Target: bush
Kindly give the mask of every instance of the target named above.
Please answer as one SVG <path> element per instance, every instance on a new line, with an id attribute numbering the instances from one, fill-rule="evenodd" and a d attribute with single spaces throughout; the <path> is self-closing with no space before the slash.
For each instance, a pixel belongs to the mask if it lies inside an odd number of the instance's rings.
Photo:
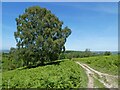
<path id="1" fill-rule="evenodd" d="M 111 52 L 107 51 L 103 54 L 107 56 L 108 56 L 112 54 Z"/>

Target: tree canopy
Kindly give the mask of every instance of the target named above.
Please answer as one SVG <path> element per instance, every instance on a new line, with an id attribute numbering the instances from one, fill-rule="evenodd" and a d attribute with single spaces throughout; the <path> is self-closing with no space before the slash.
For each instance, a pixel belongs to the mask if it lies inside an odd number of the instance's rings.
<path id="1" fill-rule="evenodd" d="M 42 64 L 46 61 L 50 61 L 58 59 L 59 56 L 61 52 L 65 51 L 65 43 L 67 38 L 71 33 L 71 28 L 70 30 L 67 26 L 63 28 L 63 22 L 58 19 L 55 15 L 50 12 L 52 11 L 45 9 L 47 8 L 42 8 L 38 6 L 32 6 L 34 7 L 30 7 L 26 9 L 25 8 L 25 12 L 17 18 L 16 17 L 17 30 L 14 34 L 17 44 L 17 55 L 19 51 L 19 53 L 18 57 L 24 61 L 24 65 L 33 65 L 37 63 L 41 63 Z"/>

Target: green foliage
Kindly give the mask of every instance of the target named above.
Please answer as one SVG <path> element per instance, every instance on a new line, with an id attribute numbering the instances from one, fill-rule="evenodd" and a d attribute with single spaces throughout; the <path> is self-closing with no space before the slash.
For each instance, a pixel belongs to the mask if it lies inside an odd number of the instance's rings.
<path id="1" fill-rule="evenodd" d="M 16 68 L 15 65 L 14 60 L 9 59 L 9 54 L 7 53 L 3 53 L 2 56 L 2 63 L 1 61 L 2 65 L 2 71 L 4 71 L 11 70 Z"/>
<path id="2" fill-rule="evenodd" d="M 107 51 L 103 54 L 106 55 L 111 55 L 111 52 Z"/>
<path id="3" fill-rule="evenodd" d="M 60 61 L 62 59 L 66 59 L 65 54 L 66 53 L 61 53 L 59 56 Z"/>
<path id="4" fill-rule="evenodd" d="M 28 69 L 18 68 L 18 69 L 5 72 L 3 72 L 2 85 L 3 88 L 9 88 L 7 87 L 12 88 L 65 88 L 63 89 L 68 88 L 83 88 L 87 87 L 87 78 L 86 74 L 82 68 L 74 62 L 73 61 L 65 60 L 64 60 L 57 64 L 42 66 L 35 68 Z"/>
<path id="5" fill-rule="evenodd" d="M 120 64 L 119 60 L 118 59 L 118 55 L 113 55 L 109 56 L 98 56 L 94 57 L 82 58 L 77 58 L 73 60 L 79 60 L 79 61 L 87 64 L 93 68 L 101 72 L 102 72 L 110 74 L 118 75 L 118 68 Z"/>
<path id="6" fill-rule="evenodd" d="M 23 66 L 22 60 L 19 59 L 18 61 L 18 55 L 16 55 L 17 52 L 16 51 L 14 52 L 12 51 L 16 49 L 15 48 L 13 49 L 14 48 L 10 48 L 12 49 L 10 53 L 3 53 L 2 56 L 2 60 L 1 61 L 2 65 L 1 63 L 2 67 L 2 71 L 6 71 L 15 69 Z"/>
<path id="7" fill-rule="evenodd" d="M 89 49 L 84 50 L 86 51 L 66 51 L 60 55 L 59 59 L 66 59 L 79 58 L 87 57 L 99 55 L 96 53 L 91 52 Z"/>
<path id="8" fill-rule="evenodd" d="M 45 8 L 41 8 L 38 6 L 34 6 L 26 9 L 24 13 L 17 18 L 16 17 L 17 26 L 17 30 L 14 34 L 15 38 L 17 42 L 17 54 L 15 55 L 18 55 L 19 59 L 22 59 L 25 65 L 29 66 L 34 65 L 39 62 L 42 64 L 44 64 L 45 61 L 50 61 L 57 60 L 61 52 L 62 52 L 65 50 L 65 46 L 64 45 L 66 41 L 66 38 L 71 34 L 71 30 L 68 27 L 62 28 L 63 22 L 58 19 L 55 15 L 50 12 L 52 11 L 50 11 Z"/>
<path id="9" fill-rule="evenodd" d="M 104 88 L 106 89 L 102 89 L 102 90 L 106 90 L 107 89 L 105 87 L 98 79 L 94 78 L 94 87 L 97 88 Z"/>

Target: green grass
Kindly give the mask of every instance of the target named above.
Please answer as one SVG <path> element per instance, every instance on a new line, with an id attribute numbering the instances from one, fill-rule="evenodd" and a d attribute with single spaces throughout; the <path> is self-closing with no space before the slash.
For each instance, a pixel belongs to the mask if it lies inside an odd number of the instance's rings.
<path id="1" fill-rule="evenodd" d="M 82 62 L 87 64 L 91 67 L 101 72 L 110 74 L 114 75 L 118 75 L 118 66 L 120 63 L 118 60 L 118 55 L 112 55 L 110 56 L 98 56 L 94 57 L 80 58 L 74 58 L 73 60 Z"/>
<path id="2" fill-rule="evenodd" d="M 7 56 L 2 56 L 2 62 L 1 60 L 2 64 L 2 71 L 8 71 L 10 67 L 11 61 L 9 61 Z"/>
<path id="3" fill-rule="evenodd" d="M 94 87 L 97 88 L 105 88 L 105 87 L 98 79 L 94 78 Z"/>
<path id="4" fill-rule="evenodd" d="M 2 55 L 2 61 L 1 59 L 2 66 L 1 64 L 2 68 L 1 66 L 2 69 L 2 72 L 6 71 L 11 70 L 13 63 L 13 61 L 9 59 L 9 55 L 8 54 L 6 55 Z"/>
<path id="5" fill-rule="evenodd" d="M 60 62 L 59 65 L 54 65 L 56 64 L 51 65 L 41 66 L 34 68 L 27 69 L 19 68 L 14 70 L 8 71 L 2 73 L 3 76 L 2 81 L 2 87 L 5 88 L 9 88 L 7 87 L 12 88 L 86 88 L 87 86 L 87 82 L 88 82 L 86 74 L 84 70 L 78 65 L 73 61 L 68 60 L 64 60 Z"/>

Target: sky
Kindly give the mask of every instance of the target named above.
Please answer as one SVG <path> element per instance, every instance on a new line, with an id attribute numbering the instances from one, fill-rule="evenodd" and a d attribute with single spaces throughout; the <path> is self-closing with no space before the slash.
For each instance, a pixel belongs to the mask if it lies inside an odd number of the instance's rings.
<path id="1" fill-rule="evenodd" d="M 16 47 L 16 42 L 14 36 L 14 32 L 18 30 L 16 28 L 16 24 L 15 17 L 16 19 L 19 15 L 24 13 L 25 8 L 27 8 L 31 6 L 39 6 L 43 8 L 47 8 L 49 10 L 54 14 L 62 21 L 64 22 L 64 25 L 62 26 L 68 26 L 72 31 L 71 35 L 67 38 L 67 41 L 65 45 L 66 46 L 66 50 L 73 50 L 82 51 L 88 48 L 92 51 L 117 51 L 118 49 L 118 3 L 114 2 L 79 2 L 75 3 L 71 2 L 72 3 L 64 2 L 59 3 L 55 2 L 35 2 L 37 3 L 29 2 L 23 2 L 19 3 L 11 2 L 3 2 L 2 5 L 2 47 L 0 44 L 0 50 L 1 48 L 4 50 L 9 49 L 12 47 Z"/>

